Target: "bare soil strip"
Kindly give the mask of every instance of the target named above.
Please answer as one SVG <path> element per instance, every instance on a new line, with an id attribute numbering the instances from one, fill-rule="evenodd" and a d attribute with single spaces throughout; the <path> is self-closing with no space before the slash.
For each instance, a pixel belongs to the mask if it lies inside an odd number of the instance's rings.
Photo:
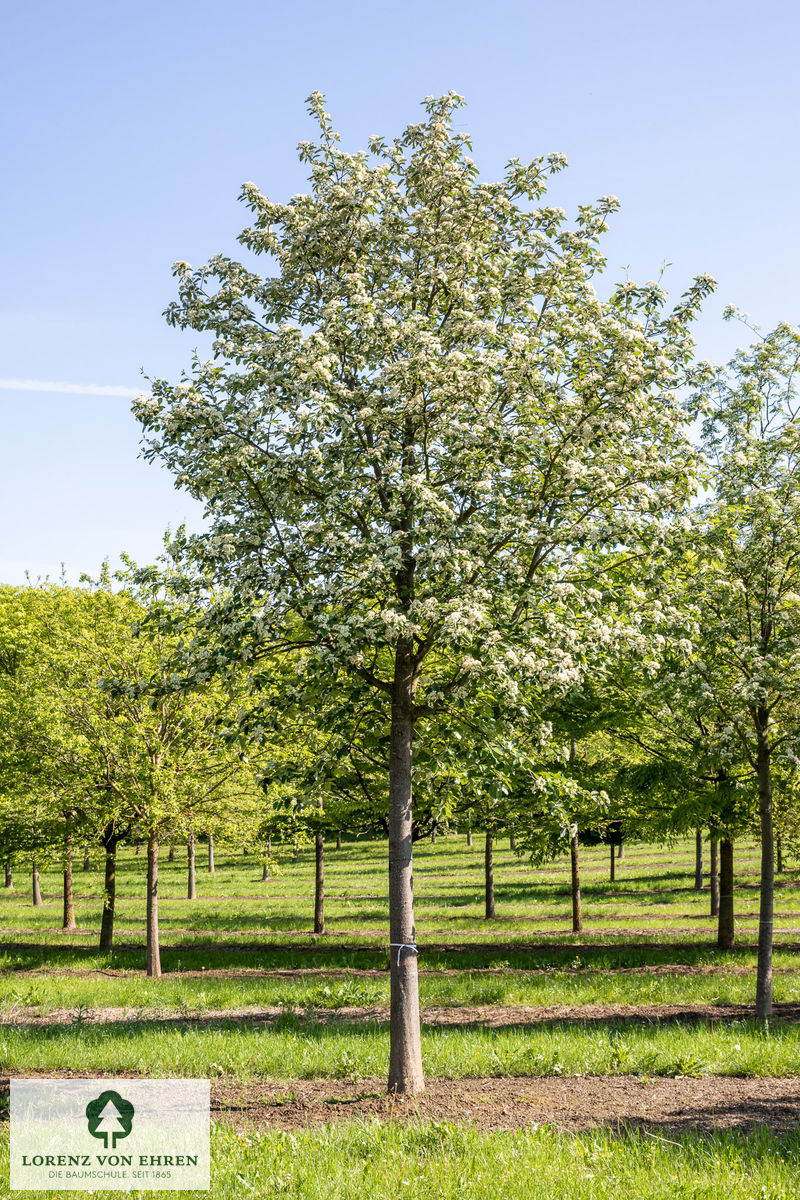
<path id="1" fill-rule="evenodd" d="M 546 940 L 510 942 L 487 940 L 485 931 L 480 931 L 483 940 L 457 942 L 420 942 L 420 954 L 469 955 L 499 956 L 504 955 L 566 953 L 579 957 L 582 950 L 592 952 L 605 950 L 635 954 L 641 952 L 682 955 L 691 950 L 717 951 L 717 942 L 709 937 L 710 930 L 697 930 L 707 936 L 679 941 L 642 941 L 602 940 L 604 935 L 638 935 L 645 938 L 652 931 L 637 929 L 629 930 L 606 929 L 598 931 L 596 937 L 585 931 L 580 935 L 583 940 L 564 942 Z M 162 943 L 161 951 L 170 955 L 198 951 L 280 955 L 294 958 L 328 952 L 344 955 L 379 951 L 382 947 L 368 941 L 341 943 L 321 935 L 319 940 L 310 942 L 272 942 L 267 938 L 257 942 L 207 942 L 188 940 L 182 942 Z M 50 954 L 63 948 L 76 956 L 95 956 L 98 952 L 96 946 L 72 943 L 59 946 L 52 943 L 4 942 L 0 939 L 0 951 L 7 953 L 36 952 Z M 54 964 L 52 968 L 4 967 L 6 972 L 76 974 L 114 974 L 114 969 L 83 969 L 66 964 Z M 773 944 L 776 952 L 800 952 L 800 942 L 781 940 L 779 930 Z M 114 951 L 144 953 L 144 943 L 118 943 Z M 735 946 L 736 951 L 756 951 L 758 942 L 738 937 Z M 232 969 L 221 972 L 234 977 L 247 969 Z M 311 965 L 298 969 L 301 973 L 317 969 Z M 180 975 L 182 971 L 170 972 L 167 961 L 166 973 Z M 210 976 L 220 971 L 210 968 L 206 972 Z M 332 973 L 336 968 L 322 969 L 322 973 Z M 459 969 L 476 970 L 481 969 L 473 966 Z M 420 969 L 426 969 L 423 956 Z M 120 973 L 137 974 L 122 969 Z M 681 932 L 694 932 L 685 928 Z"/>
<path id="2" fill-rule="evenodd" d="M 718 1129 L 748 1131 L 765 1126 L 778 1136 L 796 1130 L 800 1121 L 800 1078 L 744 1078 L 717 1076 L 698 1078 L 645 1078 L 633 1076 L 582 1076 L 574 1077 L 519 1077 L 446 1080 L 428 1079 L 425 1093 L 411 1100 L 387 1095 L 384 1079 L 340 1080 L 299 1080 L 281 1084 L 225 1079 L 212 1081 L 212 1112 L 215 1119 L 228 1120 L 244 1132 L 257 1128 L 300 1130 L 354 1118 L 409 1121 L 434 1120 L 471 1125 L 487 1132 L 552 1125 L 574 1134 L 603 1127 L 620 1132 L 633 1128 L 656 1138 L 696 1132 L 708 1134 Z M 79 1077 L 79 1073 L 37 1072 L 18 1077 Z M 7 1095 L 8 1078 L 0 1079 L 0 1101 Z M 132 1072 L 121 1072 L 119 1078 L 137 1077 Z"/>
<path id="3" fill-rule="evenodd" d="M 300 968 L 236 968 L 165 971 L 163 978 L 176 980 L 187 979 L 281 979 L 302 981 L 323 978 L 387 978 L 389 968 L 308 967 Z M 756 975 L 756 967 L 736 964 L 724 965 L 653 964 L 634 967 L 604 968 L 568 968 L 567 974 L 579 976 L 601 972 L 604 976 L 627 975 L 706 976 Z M 125 978 L 142 977 L 142 970 L 130 968 L 86 969 L 55 966 L 30 968 L 7 968 L 7 973 L 16 977 L 68 976 L 72 978 L 116 977 Z M 548 977 L 563 973 L 564 967 L 526 968 L 490 967 L 444 968 L 426 972 L 437 977 L 460 977 L 466 975 L 491 976 L 507 978 Z M 773 967 L 773 975 L 796 975 L 800 969 L 800 964 L 796 967 Z"/>
<path id="4" fill-rule="evenodd" d="M 690 1024 L 739 1021 L 754 1018 L 753 1006 L 743 1004 L 696 1004 L 687 1005 L 653 1004 L 629 1005 L 596 1004 L 537 1006 L 430 1006 L 422 1010 L 422 1024 L 431 1027 L 458 1027 L 481 1026 L 487 1028 L 519 1027 L 554 1024 L 605 1024 L 609 1022 L 637 1024 Z M 0 1025 L 20 1027 L 42 1027 L 79 1024 L 108 1025 L 144 1022 L 165 1026 L 191 1026 L 205 1028 L 239 1022 L 248 1026 L 269 1026 L 287 1017 L 286 1006 L 251 1006 L 238 1008 L 167 1011 L 154 1006 L 138 1007 L 61 1008 L 42 1014 L 24 1005 L 10 1007 L 0 1014 Z M 296 1009 L 293 1014 L 303 1023 L 389 1023 L 388 1006 L 370 1006 L 314 1007 L 308 1010 Z M 800 1024 L 800 1003 L 774 1005 L 774 1018 L 785 1023 Z"/>
<path id="5" fill-rule="evenodd" d="M 240 1129 L 248 1126 L 299 1129 L 354 1117 L 411 1120 L 435 1119 L 470 1124 L 488 1132 L 551 1124 L 573 1133 L 604 1126 L 615 1129 L 638 1128 L 655 1136 L 689 1132 L 709 1133 L 716 1129 L 750 1130 L 767 1125 L 776 1135 L 796 1129 L 800 1118 L 800 1079 L 742 1079 L 727 1077 L 645 1079 L 631 1076 L 462 1079 L 457 1081 L 429 1080 L 425 1093 L 412 1100 L 388 1097 L 383 1080 L 339 1081 L 298 1081 L 289 1087 L 247 1087 L 226 1081 L 213 1085 L 212 1100 L 216 1117 L 228 1116 Z"/>

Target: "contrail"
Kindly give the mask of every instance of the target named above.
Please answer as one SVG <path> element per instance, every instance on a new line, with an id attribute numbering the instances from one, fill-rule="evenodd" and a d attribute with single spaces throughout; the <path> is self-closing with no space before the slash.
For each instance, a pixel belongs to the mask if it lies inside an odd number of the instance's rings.
<path id="1" fill-rule="evenodd" d="M 146 388 L 133 389 L 128 387 L 112 385 L 83 384 L 55 381 L 45 381 L 25 379 L 0 379 L 0 389 L 46 393 L 64 393 L 80 395 L 93 395 L 132 398 L 147 392 Z"/>

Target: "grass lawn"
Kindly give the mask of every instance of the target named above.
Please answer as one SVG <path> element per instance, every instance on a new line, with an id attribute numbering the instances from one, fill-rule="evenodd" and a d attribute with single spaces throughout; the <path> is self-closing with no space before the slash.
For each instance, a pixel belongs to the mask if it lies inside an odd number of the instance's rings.
<path id="1" fill-rule="evenodd" d="M 533 870 L 502 844 L 495 849 L 496 917 L 483 920 L 482 843 L 453 835 L 414 849 L 425 1067 L 429 1080 L 614 1078 L 713 1081 L 735 1078 L 782 1082 L 784 1121 L 776 1135 L 747 1111 L 695 1134 L 664 1119 L 610 1129 L 599 1110 L 595 1128 L 566 1133 L 556 1120 L 527 1120 L 522 1128 L 478 1127 L 468 1118 L 406 1120 L 342 1113 L 313 1128 L 282 1128 L 280 1106 L 248 1127 L 234 1127 L 223 1111 L 215 1111 L 213 1196 L 390 1197 L 599 1196 L 773 1198 L 795 1196 L 800 1124 L 792 1129 L 792 1103 L 800 1111 L 800 877 L 790 863 L 776 890 L 775 1018 L 756 1023 L 750 1012 L 755 986 L 758 848 L 736 846 L 736 950 L 718 951 L 707 891 L 693 891 L 694 843 L 627 846 L 610 884 L 607 847 L 582 850 L 585 933 L 571 934 L 568 861 Z M 388 982 L 386 848 L 383 842 L 345 841 L 341 851 L 326 847 L 326 935 L 313 936 L 313 856 L 307 848 L 264 883 L 257 863 L 218 846 L 216 873 L 208 874 L 198 853 L 198 900 L 186 900 L 184 851 L 161 866 L 160 893 L 163 979 L 144 978 L 144 857 L 127 848 L 119 853 L 116 948 L 103 954 L 96 949 L 101 905 L 101 863 L 75 874 L 78 933 L 61 934 L 58 865 L 42 871 L 43 909 L 32 908 L 22 862 L 16 866 L 13 892 L 0 888 L 0 1062 L 4 1074 L 75 1073 L 207 1076 L 228 1087 L 340 1079 L 356 1096 L 360 1081 L 380 1079 L 386 1070 Z M 7 1125 L 2 1125 L 0 1155 L 7 1154 Z"/>
<path id="2" fill-rule="evenodd" d="M 750 1135 L 718 1134 L 710 1138 L 690 1135 L 672 1137 L 643 1133 L 567 1135 L 549 1127 L 488 1135 L 450 1123 L 432 1122 L 408 1126 L 376 1121 L 331 1125 L 315 1132 L 257 1131 L 242 1133 L 221 1122 L 212 1126 L 213 1196 L 216 1200 L 279 1196 L 294 1200 L 352 1200 L 356 1197 L 385 1200 L 406 1196 L 427 1200 L 504 1200 L 515 1196 L 533 1200 L 595 1200 L 625 1196 L 655 1200 L 682 1197 L 692 1200 L 793 1200 L 797 1195 L 797 1168 L 800 1140 L 796 1134 L 777 1141 L 766 1129 Z M 7 1135 L 0 1144 L 0 1177 L 8 1178 Z M 155 1198 L 193 1197 L 203 1193 L 149 1192 Z M 96 1191 L 96 1200 L 118 1196 L 120 1192 Z M 38 1193 L 55 1198 L 56 1192 Z"/>

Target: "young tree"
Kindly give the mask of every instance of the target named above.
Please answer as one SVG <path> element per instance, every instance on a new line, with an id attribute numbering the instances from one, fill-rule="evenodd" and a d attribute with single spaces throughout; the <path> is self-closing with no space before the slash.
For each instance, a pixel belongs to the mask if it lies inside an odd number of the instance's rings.
<path id="1" fill-rule="evenodd" d="M 797 393 L 797 373 L 800 362 L 800 331 L 783 324 L 736 355 L 729 365 L 715 374 L 701 395 L 705 411 L 704 444 L 713 469 L 713 497 L 698 510 L 695 541 L 687 562 L 685 593 L 690 604 L 683 679 L 716 708 L 720 721 L 718 741 L 732 743 L 749 764 L 757 791 L 761 860 L 756 1015 L 763 1018 L 772 1012 L 772 964 L 774 885 L 773 785 L 777 753 L 795 763 L 800 752 L 796 707 L 800 678 L 800 398 Z"/>
<path id="2" fill-rule="evenodd" d="M 255 219 L 239 240 L 252 254 L 272 256 L 278 273 L 269 279 L 222 255 L 198 270 L 178 263 L 179 298 L 167 312 L 171 324 L 213 334 L 215 355 L 174 386 L 160 379 L 134 407 L 148 435 L 147 457 L 162 459 L 187 489 L 206 503 L 213 527 L 190 548 L 231 592 L 212 620 L 215 642 L 200 670 L 213 669 L 223 645 L 236 660 L 297 651 L 307 674 L 344 677 L 351 695 L 374 689 L 389 721 L 389 939 L 391 951 L 390 1090 L 412 1094 L 423 1088 L 412 862 L 414 742 L 424 748 L 428 719 L 480 686 L 492 686 L 505 703 L 515 703 L 524 677 L 565 685 L 579 674 L 583 643 L 606 629 L 597 611 L 575 626 L 576 597 L 565 592 L 587 545 L 628 545 L 662 537 L 665 513 L 684 501 L 691 462 L 677 390 L 692 352 L 689 325 L 712 281 L 701 277 L 671 312 L 659 285 L 623 283 L 603 302 L 592 284 L 604 264 L 597 242 L 618 202 L 613 197 L 581 208 L 571 229 L 562 210 L 543 203 L 549 176 L 565 165 L 560 154 L 525 165 L 515 158 L 497 183 L 480 183 L 467 136 L 452 130 L 456 94 L 425 101 L 426 118 L 392 142 L 371 138 L 368 152 L 343 152 L 319 93 L 309 99 L 320 137 L 299 147 L 310 170 L 311 192 L 280 205 L 247 183 L 242 194 Z M 589 586 L 580 599 L 597 609 L 602 594 Z"/>
<path id="3" fill-rule="evenodd" d="M 0 748 L 0 842 L 6 849 L 6 885 L 11 885 L 11 860 L 14 852 L 30 855 L 33 907 L 43 905 L 38 870 L 44 860 L 63 854 L 63 930 L 68 933 L 76 928 L 72 888 L 72 840 L 79 816 L 70 779 L 61 777 L 51 756 L 41 750 L 45 741 L 64 751 L 66 734 L 51 698 L 40 687 L 40 662 L 42 654 L 42 606 L 48 592 L 43 589 L 2 587 L 0 591 L 0 726 L 4 732 Z"/>
<path id="4" fill-rule="evenodd" d="M 17 760 L 14 799 L 19 844 L 35 854 L 57 845 L 64 855 L 64 929 L 75 927 L 71 901 L 71 849 L 75 833 L 99 839 L 106 852 L 101 948 L 110 948 L 113 936 L 117 844 L 134 829 L 148 840 L 147 927 L 147 970 L 150 975 L 160 975 L 158 931 L 158 841 L 164 831 L 196 821 L 200 813 L 216 819 L 233 802 L 240 808 L 252 801 L 257 788 L 251 773 L 220 735 L 219 722 L 239 705 L 231 681 L 212 680 L 204 688 L 186 689 L 165 686 L 173 671 L 176 640 L 172 627 L 176 598 L 169 595 L 169 580 L 165 575 L 160 593 L 135 596 L 128 590 L 113 591 L 105 575 L 98 586 L 81 588 L 49 587 L 22 590 L 12 604 L 24 607 L 35 634 L 36 654 L 28 657 L 15 685 L 14 747 Z M 3 642 L 4 612 L 0 605 L 0 646 Z M 38 894 L 34 859 L 34 904 Z M 150 603 L 154 620 L 144 621 Z"/>

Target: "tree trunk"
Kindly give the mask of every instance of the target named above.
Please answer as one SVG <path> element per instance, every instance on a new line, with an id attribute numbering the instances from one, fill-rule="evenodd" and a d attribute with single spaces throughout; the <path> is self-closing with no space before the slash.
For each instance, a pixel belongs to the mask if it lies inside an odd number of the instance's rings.
<path id="1" fill-rule="evenodd" d="M 194 834 L 190 833 L 187 840 L 187 867 L 188 871 L 187 882 L 187 897 L 190 901 L 196 899 L 196 882 L 195 859 L 195 841 Z"/>
<path id="2" fill-rule="evenodd" d="M 772 1014 L 773 933 L 774 897 L 774 849 L 771 776 L 771 751 L 767 729 L 767 712 L 759 710 L 757 762 L 761 843 L 760 895 L 756 1000 L 755 1014 L 757 1018 L 765 1018 Z"/>
<path id="3" fill-rule="evenodd" d="M 424 1089 L 424 1080 L 422 1064 L 417 953 L 413 901 L 412 774 L 413 740 L 413 668 L 410 645 L 401 638 L 396 649 L 392 695 L 389 788 L 389 868 L 390 966 L 391 974 L 389 1091 L 413 1096 Z"/>
<path id="4" fill-rule="evenodd" d="M 214 848 L 214 837 L 213 833 L 208 833 L 208 873 L 215 873 Z"/>
<path id="5" fill-rule="evenodd" d="M 510 837 L 509 841 L 510 843 L 509 847 L 512 852 L 514 852 L 516 848 L 515 835 L 514 829 L 512 825 L 510 832 Z"/>
<path id="6" fill-rule="evenodd" d="M 161 975 L 160 950 L 158 916 L 158 841 L 156 833 L 151 833 L 148 838 L 147 889 L 146 975 L 157 979 Z"/>
<path id="7" fill-rule="evenodd" d="M 710 916 L 715 917 L 719 916 L 720 894 L 719 855 L 719 842 L 716 836 L 712 833 L 710 840 Z"/>
<path id="8" fill-rule="evenodd" d="M 267 861 L 264 861 L 262 865 L 262 874 L 261 881 L 263 882 L 269 880 L 269 869 Z"/>
<path id="9" fill-rule="evenodd" d="M 695 869 L 694 890 L 701 891 L 703 887 L 703 866 L 702 843 L 702 830 L 699 826 L 696 831 L 695 846 Z"/>
<path id="10" fill-rule="evenodd" d="M 35 856 L 32 860 L 32 902 L 34 907 L 41 907 L 43 903 L 41 894 L 39 877 L 38 866 Z"/>
<path id="11" fill-rule="evenodd" d="M 467 846 L 471 848 L 473 844 L 473 836 L 472 832 L 471 821 L 469 821 L 467 829 Z"/>
<path id="12" fill-rule="evenodd" d="M 63 912 L 62 931 L 67 932 L 73 931 L 77 928 L 74 909 L 73 874 L 73 847 L 71 834 L 67 833 L 65 837 L 64 850 L 63 895 Z"/>
<path id="13" fill-rule="evenodd" d="M 612 842 L 610 849 L 610 882 L 615 882 L 615 864 L 616 860 L 615 853 L 615 847 Z"/>
<path id="14" fill-rule="evenodd" d="M 9 857 L 4 862 L 5 880 L 4 886 L 10 890 L 13 890 L 13 884 L 12 861 Z"/>
<path id="15" fill-rule="evenodd" d="M 106 840 L 106 851 L 103 904 L 99 949 L 104 950 L 111 950 L 113 943 L 114 920 L 115 910 L 116 871 L 116 839 L 112 837 Z"/>
<path id="16" fill-rule="evenodd" d="M 322 832 L 318 832 L 315 839 L 315 889 L 314 912 L 314 934 L 324 934 L 325 930 L 324 905 L 324 844 Z"/>
<path id="17" fill-rule="evenodd" d="M 579 850 L 577 830 L 571 840 L 571 882 L 572 904 L 572 932 L 581 932 L 583 928 L 582 919 L 582 908 L 579 869 Z"/>
<path id="18" fill-rule="evenodd" d="M 776 859 L 776 869 L 778 873 L 783 873 L 784 868 L 782 846 L 782 840 L 780 835 L 778 835 L 775 841 Z"/>
<path id="19" fill-rule="evenodd" d="M 617 852 L 617 858 L 621 860 L 624 858 L 624 843 L 621 841 L 619 844 Z"/>
<path id="20" fill-rule="evenodd" d="M 84 872 L 88 872 L 91 868 L 91 862 L 89 850 L 87 849 L 84 853 L 82 868 Z"/>
<path id="21" fill-rule="evenodd" d="M 484 861 L 485 879 L 485 919 L 495 919 L 495 900 L 493 870 L 493 840 L 491 826 L 487 826 L 485 838 L 485 857 Z"/>
<path id="22" fill-rule="evenodd" d="M 140 840 L 138 838 L 135 843 L 135 855 L 137 856 L 140 854 L 141 844 Z"/>
<path id="23" fill-rule="evenodd" d="M 171 841 L 168 854 L 168 862 L 171 863 L 175 861 L 175 843 Z"/>
<path id="24" fill-rule="evenodd" d="M 339 851 L 342 849 L 342 841 L 341 830 L 338 829 L 336 839 L 336 850 Z"/>
<path id="25" fill-rule="evenodd" d="M 732 949 L 734 945 L 733 866 L 733 842 L 725 836 L 720 842 L 719 910 L 718 917 L 718 947 L 725 949 Z"/>

